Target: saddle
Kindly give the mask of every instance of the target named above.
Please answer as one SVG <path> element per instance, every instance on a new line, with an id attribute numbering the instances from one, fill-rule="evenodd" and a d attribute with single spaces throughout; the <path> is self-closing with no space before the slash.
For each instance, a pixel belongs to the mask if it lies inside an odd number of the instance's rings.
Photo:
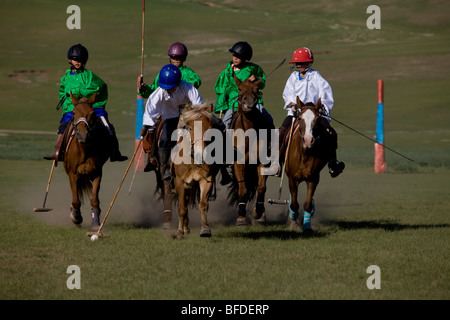
<path id="1" fill-rule="evenodd" d="M 144 170 L 146 172 L 155 170 L 159 166 L 158 155 L 158 146 L 161 135 L 163 125 L 163 121 L 161 117 L 158 117 L 155 124 L 156 130 L 151 131 L 147 131 L 143 139 L 143 146 L 144 152 L 148 154 L 148 163 Z"/>
<path id="2" fill-rule="evenodd" d="M 73 129 L 72 122 L 73 124 L 73 119 L 71 119 L 64 132 L 62 137 L 61 138 L 57 143 L 56 147 L 55 168 L 57 165 L 59 160 L 60 161 L 64 161 L 64 155 L 66 154 L 67 148 L 70 143 L 70 141 L 73 136 Z"/>

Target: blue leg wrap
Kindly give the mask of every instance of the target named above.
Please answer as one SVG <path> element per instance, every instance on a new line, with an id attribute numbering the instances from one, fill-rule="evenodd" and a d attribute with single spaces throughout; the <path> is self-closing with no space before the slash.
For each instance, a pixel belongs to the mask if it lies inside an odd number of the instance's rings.
<path id="1" fill-rule="evenodd" d="M 303 225 L 303 230 L 311 229 L 311 218 L 312 214 L 305 211 L 303 212 L 304 216 Z"/>
<path id="2" fill-rule="evenodd" d="M 295 220 L 298 219 L 299 215 L 299 212 L 297 211 L 293 211 L 291 208 L 291 198 L 290 196 L 289 205 L 289 217 L 291 220 Z"/>

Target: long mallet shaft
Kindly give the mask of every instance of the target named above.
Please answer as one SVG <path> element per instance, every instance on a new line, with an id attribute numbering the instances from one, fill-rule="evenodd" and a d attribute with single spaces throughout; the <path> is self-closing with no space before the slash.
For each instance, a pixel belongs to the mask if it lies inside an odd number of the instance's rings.
<path id="1" fill-rule="evenodd" d="M 33 211 L 36 212 L 47 212 L 53 210 L 52 208 L 46 208 L 45 206 L 48 194 L 51 181 L 55 165 L 56 160 L 53 160 L 52 166 L 49 178 L 45 195 L 43 205 L 41 208 L 34 208 Z"/>
<path id="2" fill-rule="evenodd" d="M 280 184 L 278 196 L 278 201 L 281 197 L 282 188 L 284 176 L 284 169 L 288 160 L 289 151 L 292 137 L 292 132 L 294 124 L 295 118 L 294 116 L 293 116 L 289 132 L 289 136 L 287 148 L 285 154 L 285 160 L 283 165 L 281 169 L 282 170 L 282 174 Z"/>
<path id="3" fill-rule="evenodd" d="M 135 158 L 137 152 L 140 148 L 143 138 L 141 138 L 128 165 L 125 172 L 123 177 L 115 194 L 113 198 L 106 214 L 97 232 L 87 232 L 87 236 L 91 236 L 95 234 L 99 236 L 103 236 L 101 233 L 101 231 L 109 214 L 117 196 L 132 164 Z"/>

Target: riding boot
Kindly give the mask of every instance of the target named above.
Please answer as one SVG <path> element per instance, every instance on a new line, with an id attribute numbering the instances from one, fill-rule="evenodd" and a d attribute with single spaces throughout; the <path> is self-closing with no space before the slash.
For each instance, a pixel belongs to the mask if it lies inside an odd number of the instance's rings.
<path id="1" fill-rule="evenodd" d="M 52 154 L 48 154 L 43 157 L 44 159 L 49 160 L 55 160 L 57 152 L 59 151 L 60 143 L 60 139 L 62 139 L 63 134 L 59 134 L 58 133 L 57 138 L 54 151 Z"/>
<path id="2" fill-rule="evenodd" d="M 232 182 L 232 178 L 228 172 L 227 167 L 224 163 L 220 168 L 221 176 L 222 177 L 220 183 L 223 187 L 224 186 Z"/>
<path id="3" fill-rule="evenodd" d="M 338 146 L 337 141 L 337 134 L 335 130 L 330 126 L 328 121 L 323 118 L 322 121 L 322 125 L 325 130 L 324 134 L 325 138 L 328 142 L 328 151 L 329 149 L 328 157 L 329 161 L 328 162 L 329 172 L 332 178 L 336 177 L 344 171 L 345 165 L 344 163 L 337 160 L 337 150 Z"/>
<path id="4" fill-rule="evenodd" d="M 119 161 L 120 162 L 125 161 L 129 158 L 127 156 L 123 156 L 120 151 L 119 148 L 119 143 L 117 138 L 115 134 L 111 134 L 113 135 L 110 135 L 110 144 L 111 148 L 110 161 L 113 162 Z"/>
<path id="5" fill-rule="evenodd" d="M 164 180 L 168 180 L 171 178 L 170 167 L 170 161 L 171 149 L 169 148 L 160 148 L 159 151 L 159 155 L 161 167 L 161 179 Z"/>
<path id="6" fill-rule="evenodd" d="M 329 172 L 332 178 L 338 177 L 337 176 L 341 173 L 342 173 L 345 167 L 345 165 L 344 163 L 339 161 L 335 158 L 328 162 Z"/>

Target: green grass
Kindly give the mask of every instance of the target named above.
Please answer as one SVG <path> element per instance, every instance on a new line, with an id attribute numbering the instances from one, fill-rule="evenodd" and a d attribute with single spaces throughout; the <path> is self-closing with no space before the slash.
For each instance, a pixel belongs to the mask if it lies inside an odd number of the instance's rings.
<path id="1" fill-rule="evenodd" d="M 214 81 L 231 57 L 227 50 L 237 41 L 248 40 L 254 48 L 254 60 L 268 73 L 299 46 L 309 46 L 315 53 L 315 67 L 332 85 L 336 102 L 332 116 L 371 138 L 375 135 L 377 104 L 377 79 L 385 81 L 385 145 L 426 166 L 418 165 L 386 150 L 388 174 L 377 175 L 373 173 L 374 143 L 333 122 L 339 136 L 339 157 L 347 166 L 343 175 L 331 180 L 325 170 L 315 196 L 317 212 L 313 218 L 314 236 L 308 238 L 287 228 L 285 207 L 267 205 L 268 226 L 237 228 L 233 225 L 237 210 L 225 204 L 225 189 L 219 190 L 219 199 L 211 204 L 209 218 L 213 236 L 209 239 L 199 238 L 199 215 L 197 209 L 191 212 L 192 233 L 185 239 L 177 242 L 160 229 L 162 204 L 153 197 L 154 174 L 137 173 L 131 195 L 127 195 L 132 173 L 128 175 L 104 228 L 111 236 L 92 243 L 86 235 L 90 207 L 87 202 L 82 208 L 86 222 L 81 229 L 73 227 L 67 214 L 72 195 L 61 163 L 55 170 L 46 204 L 55 209 L 48 213 L 33 214 L 31 209 L 42 205 L 51 164 L 41 158 L 53 149 L 60 113 L 56 111 L 58 83 L 66 67 L 65 54 L 71 45 L 80 42 L 89 48 L 90 55 L 88 67 L 108 83 L 110 97 L 107 108 L 125 154 L 131 155 L 134 147 L 135 103 L 136 79 L 140 71 L 141 35 L 141 2 L 113 0 L 107 3 L 78 0 L 82 13 L 82 30 L 68 30 L 65 25 L 67 4 L 59 1 L 41 0 L 31 2 L 1 1 L 0 70 L 0 219 L 0 298 L 5 300 L 28 299 L 162 299 L 197 300 L 408 299 L 449 299 L 449 207 L 450 149 L 448 75 L 450 44 L 448 23 L 449 5 L 438 1 L 414 1 L 380 2 L 382 30 L 367 30 L 366 25 L 368 1 L 314 2 L 309 3 L 260 1 L 146 1 L 145 80 L 151 83 L 161 66 L 167 63 L 167 48 L 171 42 L 182 41 L 189 47 L 188 65 L 199 73 L 203 81 L 200 92 L 205 99 L 215 102 Z M 268 78 L 264 94 L 265 105 L 279 126 L 285 117 L 281 94 L 291 69 L 286 64 Z M 125 171 L 127 163 L 106 163 L 100 197 L 104 215 Z M 381 269 L 381 290 L 368 290 L 366 268 L 377 264 Z M 77 264 L 81 270 L 81 290 L 68 290 L 66 268 Z M 270 176 L 267 198 L 277 197 L 280 180 Z M 288 198 L 288 187 L 285 179 L 282 198 Z M 305 186 L 301 186 L 299 201 L 303 202 Z M 44 131 L 36 134 L 22 133 L 26 130 Z"/>

